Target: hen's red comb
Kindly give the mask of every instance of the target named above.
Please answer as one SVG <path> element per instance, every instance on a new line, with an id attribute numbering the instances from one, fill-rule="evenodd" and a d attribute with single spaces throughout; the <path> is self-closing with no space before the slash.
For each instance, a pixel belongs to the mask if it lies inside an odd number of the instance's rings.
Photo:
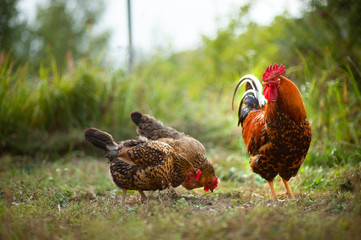
<path id="1" fill-rule="evenodd" d="M 271 79 L 279 75 L 281 75 L 285 73 L 285 65 L 284 67 L 281 63 L 280 67 L 279 65 L 275 63 L 272 65 L 268 66 L 264 73 L 263 74 L 263 81 L 266 81 Z"/>
<path id="2" fill-rule="evenodd" d="M 195 181 L 198 181 L 201 174 L 202 173 L 201 170 L 197 170 L 196 173 Z"/>

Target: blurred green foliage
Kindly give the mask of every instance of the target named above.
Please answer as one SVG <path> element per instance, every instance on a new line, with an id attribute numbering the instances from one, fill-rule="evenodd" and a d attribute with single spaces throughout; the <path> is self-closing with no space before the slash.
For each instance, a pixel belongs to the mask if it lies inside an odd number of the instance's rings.
<path id="1" fill-rule="evenodd" d="M 66 67 L 72 71 L 72 63 L 73 59 L 77 60 L 87 55 L 91 55 L 91 57 L 98 55 L 100 51 L 104 51 L 110 34 L 107 31 L 97 35 L 92 30 L 93 26 L 104 11 L 104 4 L 101 0 L 95 1 L 76 0 L 71 3 L 63 0 L 50 0 L 48 5 L 39 5 L 37 9 L 37 15 L 36 19 L 37 25 L 34 30 L 34 36 L 39 46 L 34 57 L 36 61 L 46 65 L 50 61 L 43 61 L 51 57 L 55 57 L 58 68 L 62 71 Z"/>
<path id="2" fill-rule="evenodd" d="M 74 67 L 74 61 L 77 61 L 84 57 L 95 57 L 105 51 L 111 33 L 107 30 L 94 32 L 93 29 L 99 19 L 104 11 L 104 2 L 100 0 L 93 1 L 79 0 L 69 2 L 65 0 L 47 0 L 37 5 L 36 18 L 33 22 L 28 22 L 23 19 L 17 8 L 18 0 L 7 0 L 0 3 L 0 51 L 2 55 L 11 53 L 15 63 L 17 66 L 26 65 L 32 73 L 37 72 L 41 65 L 51 68 L 52 60 L 50 59 L 55 58 L 58 72 L 69 71 L 73 71 Z"/>
<path id="3" fill-rule="evenodd" d="M 360 64 L 361 36 L 353 27 L 357 17 L 354 9 L 359 9 L 361 3 L 355 1 L 335 10 L 334 6 L 343 1 L 327 1 L 328 5 L 314 1 L 307 12 L 300 18 L 296 19 L 285 16 L 279 16 L 268 26 L 262 26 L 248 21 L 248 12 L 252 5 L 247 5 L 231 18 L 228 26 L 219 30 L 215 38 L 204 37 L 202 46 L 196 50 L 172 54 L 166 57 L 157 55 L 137 66 L 132 75 L 127 75 L 121 70 L 113 72 L 103 67 L 100 60 L 89 56 L 77 61 L 74 71 L 62 72 L 54 55 L 46 55 L 43 59 L 43 63 L 35 73 L 27 64 L 16 67 L 8 55 L 3 55 L 0 64 L 1 87 L 0 92 L 0 147 L 2 151 L 32 155 L 62 153 L 82 148 L 84 142 L 82 132 L 86 127 L 96 127 L 112 133 L 117 141 L 136 136 L 135 128 L 129 119 L 130 112 L 136 109 L 155 116 L 164 122 L 199 139 L 210 149 L 221 151 L 238 151 L 244 154 L 245 150 L 241 137 L 241 129 L 236 127 L 236 112 L 232 112 L 230 104 L 234 87 L 241 76 L 250 72 L 259 78 L 266 67 L 274 62 L 285 64 L 287 70 L 286 75 L 297 84 L 301 91 L 313 130 L 313 140 L 306 163 L 312 165 L 330 165 L 342 163 L 359 162 L 361 158 L 361 77 Z M 343 11 L 345 15 L 338 15 L 336 11 Z"/>
<path id="4" fill-rule="evenodd" d="M 13 56 L 17 59 L 21 61 L 24 59 L 24 55 L 28 55 L 29 44 L 28 46 L 29 34 L 28 27 L 25 20 L 20 19 L 19 12 L 17 8 L 18 0 L 2 0 L 0 3 L 0 52 L 4 51 L 9 52 L 11 51 Z"/>

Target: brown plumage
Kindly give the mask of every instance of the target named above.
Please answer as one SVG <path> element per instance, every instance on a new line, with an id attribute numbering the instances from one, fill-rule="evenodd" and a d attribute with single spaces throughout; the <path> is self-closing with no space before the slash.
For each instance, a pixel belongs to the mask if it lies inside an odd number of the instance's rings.
<path id="1" fill-rule="evenodd" d="M 131 112 L 131 119 L 137 126 L 137 131 L 140 135 L 153 140 L 164 142 L 170 145 L 179 155 L 183 157 L 191 163 L 195 169 L 200 169 L 202 173 L 200 176 L 199 181 L 185 182 L 181 185 L 189 190 L 196 188 L 203 187 L 205 191 L 211 190 L 212 192 L 217 187 L 218 179 L 215 175 L 215 172 L 213 167 L 206 157 L 206 151 L 203 145 L 197 140 L 190 136 L 178 131 L 175 129 L 164 125 L 162 122 L 155 118 L 137 111 Z"/>
<path id="2" fill-rule="evenodd" d="M 242 98 L 239 108 L 239 119 L 238 124 L 242 124 L 243 137 L 248 153 L 251 155 L 250 166 L 253 171 L 268 181 L 273 198 L 278 200 L 273 184 L 273 179 L 278 175 L 280 175 L 286 187 L 287 194 L 290 198 L 294 197 L 288 182 L 290 178 L 296 175 L 307 154 L 311 139 L 311 127 L 307 120 L 305 107 L 300 92 L 295 84 L 285 77 L 281 76 L 285 71 L 284 67 L 275 64 L 267 68 L 263 76 L 263 81 L 265 97 L 262 94 L 262 87 L 258 79 L 251 75 L 244 76 L 239 82 L 236 88 L 233 96 L 233 100 L 238 88 L 242 83 L 247 82 L 246 87 L 246 91 Z"/>
<path id="3" fill-rule="evenodd" d="M 176 152 L 171 146 L 163 142 L 149 140 L 143 137 L 133 140 L 122 141 L 119 145 L 115 143 L 111 135 L 107 133 L 94 128 L 85 129 L 85 136 L 86 140 L 95 146 L 105 151 L 105 157 L 109 160 L 110 166 L 110 174 L 112 179 L 117 186 L 123 190 L 123 202 L 125 199 L 126 190 L 138 190 L 141 196 L 143 202 L 147 199 L 143 191 L 156 190 L 161 190 L 170 187 L 176 187 L 182 184 L 184 181 L 189 182 L 198 180 L 199 175 L 190 163 Z"/>

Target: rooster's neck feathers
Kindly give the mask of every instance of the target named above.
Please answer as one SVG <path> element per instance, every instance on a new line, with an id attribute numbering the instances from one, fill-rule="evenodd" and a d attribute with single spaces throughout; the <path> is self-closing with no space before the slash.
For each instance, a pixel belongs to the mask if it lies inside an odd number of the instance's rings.
<path id="1" fill-rule="evenodd" d="M 300 91 L 294 83 L 285 77 L 281 76 L 280 75 L 281 81 L 280 87 L 278 89 L 278 98 L 276 103 L 268 102 L 266 108 L 266 112 L 276 110 L 272 105 L 276 105 L 279 109 L 290 117 L 293 121 L 298 122 L 304 121 L 307 117 L 305 108 Z"/>

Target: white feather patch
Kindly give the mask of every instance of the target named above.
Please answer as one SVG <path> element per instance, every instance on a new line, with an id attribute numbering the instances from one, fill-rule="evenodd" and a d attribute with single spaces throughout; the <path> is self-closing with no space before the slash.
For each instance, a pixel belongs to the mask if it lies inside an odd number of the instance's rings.
<path id="1" fill-rule="evenodd" d="M 240 79 L 239 82 L 242 82 L 242 84 L 246 82 L 250 83 L 252 89 L 247 90 L 243 95 L 242 98 L 243 99 L 247 93 L 253 93 L 253 94 L 258 101 L 260 107 L 263 107 L 267 102 L 262 92 L 262 85 L 258 79 L 253 75 L 249 74 L 247 74 Z"/>

